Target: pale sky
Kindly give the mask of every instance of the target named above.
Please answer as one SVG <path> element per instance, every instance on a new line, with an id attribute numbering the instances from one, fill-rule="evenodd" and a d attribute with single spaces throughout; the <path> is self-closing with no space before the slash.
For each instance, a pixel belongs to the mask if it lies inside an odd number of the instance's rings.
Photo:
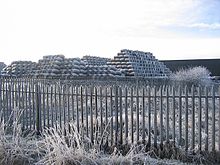
<path id="1" fill-rule="evenodd" d="M 0 61 L 8 64 L 16 60 L 24 60 L 37 61 L 45 55 L 49 55 L 62 54 L 66 57 L 81 57 L 85 55 L 89 55 L 113 58 L 122 49 L 128 49 L 152 52 L 158 60 L 183 59 L 214 58 L 220 58 L 220 0 L 0 0 Z"/>

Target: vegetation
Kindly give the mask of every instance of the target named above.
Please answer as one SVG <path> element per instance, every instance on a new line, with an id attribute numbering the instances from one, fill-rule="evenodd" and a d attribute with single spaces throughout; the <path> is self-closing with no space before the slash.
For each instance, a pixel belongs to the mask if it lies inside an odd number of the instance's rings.
<path id="1" fill-rule="evenodd" d="M 199 67 L 191 67 L 187 69 L 182 69 L 174 73 L 170 76 L 171 80 L 178 83 L 186 85 L 209 85 L 213 82 L 212 81 L 210 78 L 211 72 L 206 68 L 202 66 L 197 66 Z"/>
<path id="2" fill-rule="evenodd" d="M 55 129 L 54 128 L 44 129 L 42 134 L 40 137 L 35 134 L 35 132 L 22 132 L 21 127 L 18 121 L 21 114 L 18 110 L 14 110 L 9 120 L 6 123 L 1 115 L 0 130 L 0 164 L 19 165 L 39 164 L 70 165 L 88 165 L 92 164 L 97 165 L 106 164 L 110 165 L 117 164 L 164 164 L 162 165 L 171 164 L 184 164 L 179 161 L 175 160 L 166 160 L 152 158 L 151 155 L 155 156 L 154 151 L 146 152 L 144 145 L 133 146 L 129 148 L 128 152 L 124 154 L 116 147 L 113 148 L 111 152 L 105 152 L 105 150 L 101 148 L 98 141 L 92 143 L 77 132 L 74 124 L 70 123 L 64 128 L 69 131 L 64 131 L 61 128 Z"/>

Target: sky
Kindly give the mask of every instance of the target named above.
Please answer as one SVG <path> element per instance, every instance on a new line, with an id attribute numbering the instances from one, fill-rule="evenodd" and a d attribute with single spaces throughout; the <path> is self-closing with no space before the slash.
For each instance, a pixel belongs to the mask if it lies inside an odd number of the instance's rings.
<path id="1" fill-rule="evenodd" d="M 63 54 L 66 58 L 81 57 L 85 55 L 89 55 L 112 58 L 122 49 L 140 50 L 141 51 L 152 52 L 157 59 L 162 60 L 220 58 L 220 0 L 18 0 L 0 0 L 0 61 L 9 64 L 13 61 L 19 60 L 26 61 L 37 61 L 45 55 L 50 55 Z"/>

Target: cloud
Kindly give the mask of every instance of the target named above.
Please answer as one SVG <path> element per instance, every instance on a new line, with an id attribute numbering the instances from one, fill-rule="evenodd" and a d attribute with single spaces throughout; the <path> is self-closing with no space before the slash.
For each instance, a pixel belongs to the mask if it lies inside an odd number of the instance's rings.
<path id="1" fill-rule="evenodd" d="M 219 29 L 220 29 L 220 23 L 214 23 L 210 24 L 206 23 L 195 23 L 190 25 L 189 25 L 186 27 L 193 28 L 208 29 L 214 29 L 212 30 Z"/>

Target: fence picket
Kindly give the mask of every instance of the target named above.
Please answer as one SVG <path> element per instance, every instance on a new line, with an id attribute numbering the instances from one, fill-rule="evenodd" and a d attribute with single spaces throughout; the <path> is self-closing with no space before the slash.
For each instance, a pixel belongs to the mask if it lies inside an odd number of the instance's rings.
<path id="1" fill-rule="evenodd" d="M 209 105 L 208 100 L 208 87 L 205 87 L 205 135 L 206 133 L 205 142 L 205 149 L 207 152 L 208 148 L 208 139 L 209 135 L 208 130 L 208 109 Z"/>
<path id="2" fill-rule="evenodd" d="M 51 112 L 49 112 L 49 108 L 48 107 L 48 112 L 47 112 L 49 117 L 50 115 L 51 117 L 51 126 L 54 127 L 54 113 L 56 106 L 55 108 L 56 97 L 55 94 L 55 90 L 54 93 L 54 97 L 53 96 L 53 86 L 51 86 L 50 89 L 50 93 L 47 94 L 50 94 L 50 104 L 51 110 L 50 108 Z M 54 104 L 54 109 L 53 106 L 53 99 L 54 101 L 55 101 Z M 48 126 L 50 126 L 49 123 L 49 119 L 48 122 Z M 48 99 L 49 101 L 49 97 L 48 95 Z M 55 100 L 54 99 L 52 98 L 55 98 Z"/>
<path id="3" fill-rule="evenodd" d="M 111 124 L 110 129 L 110 137 L 112 140 L 111 141 L 111 145 L 115 144 L 114 143 L 114 140 L 113 135 L 114 137 L 113 132 L 113 91 L 111 90 L 113 90 L 111 86 L 110 88 L 110 112 L 111 122 L 110 126 Z"/>
<path id="4" fill-rule="evenodd" d="M 90 132 L 91 136 L 90 138 L 92 143 L 94 142 L 93 131 L 93 89 L 95 88 L 91 87 L 90 88 L 90 130 L 91 128 Z"/>
<path id="5" fill-rule="evenodd" d="M 169 139 L 169 119 L 170 121 L 169 116 L 169 86 L 166 86 L 166 140 L 168 143 Z"/>
<path id="6" fill-rule="evenodd" d="M 133 88 L 131 88 L 131 107 L 130 111 L 131 115 L 131 125 L 130 123 L 131 131 L 131 141 L 133 144 L 134 140 L 134 131 L 133 127 L 134 129 L 133 125 L 134 127 L 134 122 L 133 109 Z"/>
<path id="7" fill-rule="evenodd" d="M 211 143 L 212 147 L 212 151 L 215 151 L 215 110 L 216 112 L 215 107 L 215 94 L 214 87 L 213 85 L 211 91 L 211 95 L 212 99 L 211 97 L 212 103 L 212 115 L 211 113 L 212 117 L 212 139 Z"/>
<path id="8" fill-rule="evenodd" d="M 137 130 L 136 138 L 137 143 L 139 140 L 139 90 L 137 85 L 136 90 L 136 132 Z"/>
<path id="9" fill-rule="evenodd" d="M 188 89 L 186 85 L 185 88 L 185 149 L 187 152 L 188 148 L 188 125 L 189 127 L 188 120 Z"/>
<path id="10" fill-rule="evenodd" d="M 122 90 L 120 86 L 119 89 L 119 106 L 120 120 L 120 142 L 118 143 L 123 144 L 123 115 L 122 100 Z"/>
<path id="11" fill-rule="evenodd" d="M 175 89 L 173 85 L 171 89 L 172 91 L 172 121 L 173 119 L 172 124 L 172 138 L 175 145 L 176 131 L 175 133 L 176 125 L 176 121 L 175 117 L 176 113 L 175 106 Z"/>
<path id="12" fill-rule="evenodd" d="M 194 150 L 195 146 L 195 89 L 194 84 L 191 89 L 192 95 L 192 130 L 191 128 L 192 133 L 191 131 L 192 136 L 192 140 L 191 149 Z"/>
<path id="13" fill-rule="evenodd" d="M 179 143 L 177 144 L 182 145 L 182 89 L 180 85 L 179 87 L 179 101 L 178 99 L 179 103 Z"/>
<path id="14" fill-rule="evenodd" d="M 154 98 L 153 96 L 154 100 L 153 98 L 154 112 L 154 123 L 153 127 L 154 133 L 154 147 L 157 147 L 157 91 L 155 85 L 153 89 L 154 93 Z"/>
<path id="15" fill-rule="evenodd" d="M 118 140 L 118 88 L 119 87 L 115 86 L 115 94 L 114 92 L 115 96 L 115 115 L 114 113 L 115 119 L 115 143 L 117 146 Z"/>
<path id="16" fill-rule="evenodd" d="M 145 142 L 145 136 L 146 138 L 145 131 L 145 90 L 146 89 L 142 88 L 142 142 Z M 126 105 L 126 102 L 125 103 Z"/>
<path id="17" fill-rule="evenodd" d="M 201 86 L 199 86 L 198 91 L 199 98 L 198 99 L 198 107 L 199 105 L 198 110 L 198 119 L 199 117 L 198 122 L 198 130 L 199 128 L 198 133 L 198 139 L 199 147 L 199 151 L 201 151 L 202 143 L 202 131 L 201 127 L 202 119 L 202 106 L 201 95 L 202 97 L 201 92 Z"/>
<path id="18" fill-rule="evenodd" d="M 218 106 L 219 104 L 218 109 L 218 116 L 219 114 L 218 119 L 218 129 L 219 130 L 218 134 L 219 132 L 218 137 L 218 149 L 220 152 L 220 98 L 219 99 L 219 103 Z M 218 96 L 220 97 L 220 87 L 218 87 Z"/>
<path id="19" fill-rule="evenodd" d="M 128 101 L 128 94 L 127 87 L 125 87 L 125 140 L 127 144 L 128 142 L 128 123 L 129 125 L 128 120 L 128 105 L 127 107 Z"/>
<path id="20" fill-rule="evenodd" d="M 148 142 L 149 148 L 151 145 L 151 90 L 149 86 L 148 88 Z"/>
<path id="21" fill-rule="evenodd" d="M 88 121 L 89 123 L 89 118 L 88 105 L 88 89 L 89 88 L 85 87 L 85 109 L 86 113 L 85 111 L 86 115 L 86 137 L 89 137 L 89 124 Z M 70 117 L 70 112 L 69 115 Z"/>
<path id="22" fill-rule="evenodd" d="M 159 104 L 160 118 L 160 142 L 162 145 L 163 141 L 163 87 L 162 85 L 159 89 L 160 97 Z"/>

